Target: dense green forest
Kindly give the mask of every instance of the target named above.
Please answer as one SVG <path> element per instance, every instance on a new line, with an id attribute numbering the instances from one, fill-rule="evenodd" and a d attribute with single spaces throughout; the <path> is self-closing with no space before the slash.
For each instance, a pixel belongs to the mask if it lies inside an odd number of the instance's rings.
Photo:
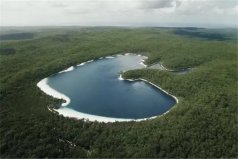
<path id="1" fill-rule="evenodd" d="M 237 71 L 238 65 L 238 59 L 237 30 L 226 29 L 166 28 L 140 28 L 94 27 L 90 28 L 72 27 L 58 28 L 15 28 L 8 31 L 5 27 L 1 33 L 6 39 L 1 39 L 0 54 L 0 158 L 17 157 L 86 157 L 172 157 L 238 157 L 238 96 L 237 87 L 238 75 Z M 105 123 L 92 122 L 67 118 L 51 112 L 47 109 L 48 106 L 57 105 L 60 101 L 44 94 L 35 84 L 41 79 L 70 66 L 89 60 L 104 56 L 127 52 L 138 53 L 148 56 L 146 63 L 151 64 L 158 62 L 171 69 L 194 68 L 186 74 L 179 74 L 157 69 L 144 69 L 127 71 L 122 75 L 126 78 L 143 78 L 155 83 L 179 99 L 179 103 L 167 114 L 153 119 L 140 122 L 127 122 Z M 35 35 L 28 39 L 15 38 L 20 32 Z"/>

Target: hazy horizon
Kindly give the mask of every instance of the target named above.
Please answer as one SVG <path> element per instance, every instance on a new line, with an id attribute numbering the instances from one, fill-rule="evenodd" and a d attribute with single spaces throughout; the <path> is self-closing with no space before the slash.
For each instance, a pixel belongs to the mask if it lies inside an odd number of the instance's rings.
<path id="1" fill-rule="evenodd" d="M 116 27 L 191 27 L 214 28 L 237 28 L 238 24 L 238 2 L 235 0 L 132 0 L 134 1 L 126 0 L 77 0 L 79 1 L 71 0 L 0 0 L 0 18 L 1 16 L 0 25 L 2 27 L 24 27 L 28 26 L 45 27 L 63 27 L 70 26 L 93 27 L 107 26 Z"/>

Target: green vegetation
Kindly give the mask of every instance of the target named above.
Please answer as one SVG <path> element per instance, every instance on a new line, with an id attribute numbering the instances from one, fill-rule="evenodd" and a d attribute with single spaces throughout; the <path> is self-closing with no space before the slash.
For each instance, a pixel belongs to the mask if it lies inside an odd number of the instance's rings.
<path id="1" fill-rule="evenodd" d="M 203 38 L 209 40 L 214 40 L 223 41 L 228 40 L 237 42 L 237 30 L 235 29 L 217 29 L 219 30 L 214 29 L 210 30 L 198 28 L 178 28 L 173 30 L 174 33 L 179 35 L 191 37 Z"/>
<path id="2" fill-rule="evenodd" d="M 122 28 L 58 28 L 53 33 L 46 29 L 36 33 L 36 39 L 20 41 L 2 41 L 0 48 L 0 125 L 0 157 L 136 157 L 238 157 L 237 113 L 237 82 L 238 78 L 237 69 L 237 38 L 232 40 L 221 40 L 188 37 L 174 34 L 174 30 L 170 28 L 138 28 L 134 29 Z M 143 78 L 157 84 L 170 93 L 179 98 L 179 103 L 167 114 L 152 120 L 140 122 L 108 123 L 101 123 L 78 120 L 63 117 L 49 111 L 47 106 L 57 105 L 60 101 L 46 95 L 35 86 L 41 79 L 72 65 L 103 56 L 127 52 L 139 53 L 150 57 L 145 63 L 150 64 L 160 61 L 166 67 L 171 69 L 194 68 L 189 73 L 182 75 L 155 69 L 145 69 L 128 71 L 122 75 L 128 78 Z M 201 29 L 205 32 L 215 32 L 211 29 Z"/>
<path id="3" fill-rule="evenodd" d="M 0 35 L 0 40 L 17 40 L 32 39 L 34 35 L 35 34 L 30 33 L 16 33 L 12 34 Z"/>

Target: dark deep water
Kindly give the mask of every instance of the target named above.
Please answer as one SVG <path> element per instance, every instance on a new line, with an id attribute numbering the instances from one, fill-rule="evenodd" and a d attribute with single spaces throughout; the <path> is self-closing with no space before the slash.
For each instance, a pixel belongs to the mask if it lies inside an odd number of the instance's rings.
<path id="1" fill-rule="evenodd" d="M 48 77 L 48 85 L 54 89 L 68 96 L 71 100 L 70 104 L 65 107 L 67 107 L 83 113 L 107 117 L 135 119 L 146 118 L 162 114 L 169 110 L 176 103 L 175 99 L 153 86 L 143 81 L 134 81 L 136 82 L 118 80 L 120 71 L 142 68 L 145 67 L 139 63 L 143 60 L 143 56 L 131 55 L 119 56 L 115 58 L 97 60 L 82 66 L 75 66 L 73 71 L 58 74 Z"/>

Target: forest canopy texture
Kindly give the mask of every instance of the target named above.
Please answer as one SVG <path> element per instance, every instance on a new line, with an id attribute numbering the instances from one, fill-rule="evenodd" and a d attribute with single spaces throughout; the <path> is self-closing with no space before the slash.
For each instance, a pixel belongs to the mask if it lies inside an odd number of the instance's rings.
<path id="1" fill-rule="evenodd" d="M 172 28 L 131 28 L 101 27 L 83 28 L 79 27 L 45 28 L 29 28 L 10 30 L 1 33 L 0 61 L 0 157 L 114 157 L 234 157 L 238 157 L 237 116 L 237 101 L 238 97 L 237 86 L 238 77 L 237 70 L 237 30 L 233 29 Z M 36 85 L 41 79 L 73 65 L 86 61 L 109 55 L 128 53 L 128 52 L 142 54 L 149 57 L 146 61 L 148 65 L 159 62 L 168 69 L 181 69 L 192 68 L 187 74 L 178 74 L 163 70 L 148 68 L 128 71 L 123 74 L 123 78 L 143 78 L 157 84 L 165 90 L 179 98 L 179 103 L 172 108 L 170 112 L 163 116 L 150 120 L 140 122 L 102 123 L 79 120 L 64 117 L 49 111 L 47 107 L 54 107 L 62 102 L 43 93 Z"/>

